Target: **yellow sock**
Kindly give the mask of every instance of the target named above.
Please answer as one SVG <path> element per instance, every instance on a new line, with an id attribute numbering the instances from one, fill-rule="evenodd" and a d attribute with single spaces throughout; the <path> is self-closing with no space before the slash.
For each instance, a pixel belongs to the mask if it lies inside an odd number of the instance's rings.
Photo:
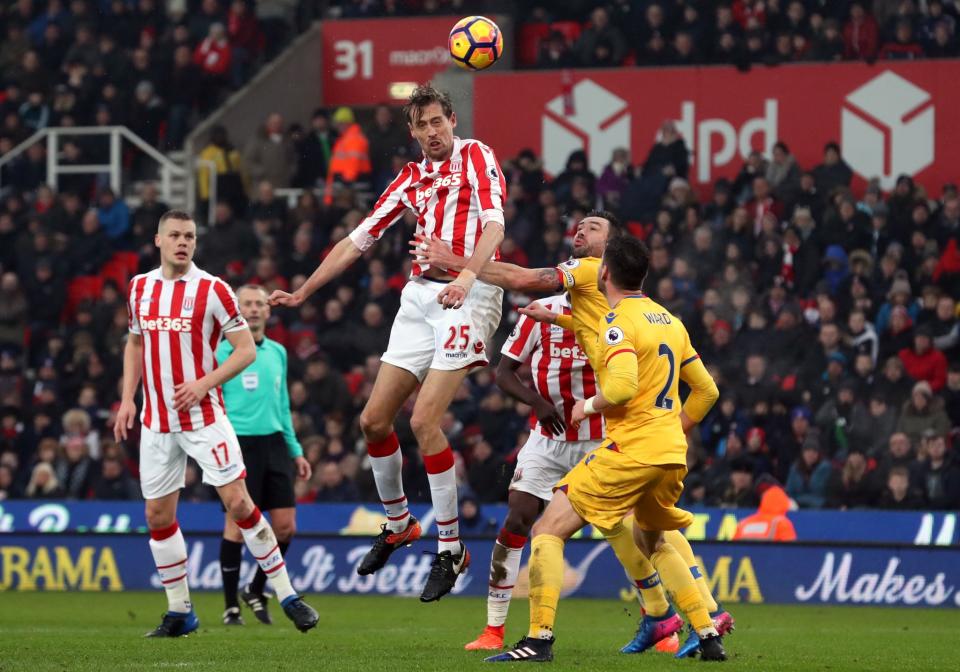
<path id="1" fill-rule="evenodd" d="M 611 546 L 628 575 L 640 593 L 644 609 L 649 615 L 657 617 L 665 615 L 670 608 L 659 576 L 651 563 L 638 548 L 634 539 L 632 529 L 632 515 L 626 522 L 611 530 L 604 530 L 603 534 Z"/>
<path id="2" fill-rule="evenodd" d="M 530 638 L 548 639 L 553 636 L 553 631 L 562 584 L 564 567 L 563 556 L 564 541 L 556 536 L 542 534 L 534 537 L 531 546 L 531 554 L 529 566 L 529 580 L 530 628 L 528 634 Z"/>
<path id="3" fill-rule="evenodd" d="M 658 551 L 651 556 L 651 560 L 671 594 L 676 605 L 685 615 L 699 635 L 716 634 L 715 628 L 691 573 L 679 552 L 670 543 L 663 543 Z"/>
<path id="4" fill-rule="evenodd" d="M 702 568 L 697 562 L 689 542 L 685 536 L 679 531 L 669 531 L 664 533 L 664 540 L 676 549 L 690 569 L 709 613 L 713 613 L 718 610 L 718 606 L 710 590 Z"/>

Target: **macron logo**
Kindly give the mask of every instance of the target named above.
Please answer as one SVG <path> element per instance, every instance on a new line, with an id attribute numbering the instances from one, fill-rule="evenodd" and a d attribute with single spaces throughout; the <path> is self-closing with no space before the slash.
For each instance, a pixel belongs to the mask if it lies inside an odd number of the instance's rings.
<path id="1" fill-rule="evenodd" d="M 542 121 L 542 147 L 545 170 L 554 176 L 563 172 L 566 161 L 571 152 L 581 149 L 587 153 L 589 165 L 595 170 L 607 164 L 614 149 L 631 146 L 630 137 L 631 116 L 627 102 L 589 79 L 584 79 L 573 86 L 570 94 L 575 112 L 571 115 L 565 114 L 565 95 L 560 95 L 547 102 Z"/>
<path id="2" fill-rule="evenodd" d="M 844 101 L 841 126 L 843 155 L 853 170 L 867 180 L 879 176 L 883 190 L 893 190 L 898 174 L 914 175 L 932 164 L 935 157 L 935 111 L 931 94 L 891 71 L 886 71 L 852 92 Z"/>

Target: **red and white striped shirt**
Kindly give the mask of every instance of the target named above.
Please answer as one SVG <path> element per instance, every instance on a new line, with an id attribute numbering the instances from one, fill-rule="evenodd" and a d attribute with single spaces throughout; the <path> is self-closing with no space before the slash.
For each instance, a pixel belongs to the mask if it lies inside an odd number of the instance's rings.
<path id="1" fill-rule="evenodd" d="M 531 373 L 537 393 L 563 410 L 567 431 L 564 437 L 555 437 L 542 427 L 531 413 L 531 428 L 548 437 L 569 441 L 601 440 L 604 436 L 604 424 L 601 414 L 594 414 L 581 424 L 579 430 L 573 429 L 571 422 L 571 413 L 576 400 L 592 397 L 597 391 L 596 377 L 585 352 L 579 347 L 574 333 L 559 326 L 536 322 L 522 315 L 500 353 L 520 362 L 530 359 Z M 550 311 L 569 315 L 572 311 L 567 295 L 560 295 L 537 301 Z"/>
<path id="2" fill-rule="evenodd" d="M 213 423 L 225 413 L 220 387 L 210 390 L 201 402 L 188 410 L 178 412 L 174 410 L 173 399 L 176 385 L 199 379 L 217 367 L 215 352 L 223 334 L 248 328 L 232 289 L 221 280 L 191 264 L 190 270 L 179 280 L 165 280 L 160 269 L 136 276 L 130 282 L 128 293 L 129 331 L 143 337 L 142 379 L 143 401 L 141 420 L 144 427 L 159 433 L 197 430 Z"/>
<path id="3" fill-rule="evenodd" d="M 506 193 L 506 184 L 495 155 L 491 149 L 478 140 L 455 138 L 451 158 L 442 162 L 434 162 L 426 158 L 418 163 L 409 162 L 382 194 L 369 214 L 349 236 L 359 249 L 365 251 L 399 220 L 408 208 L 418 216 L 416 231 L 429 239 L 435 234 L 452 247 L 454 254 L 469 258 L 481 236 L 485 225 L 492 221 L 504 225 L 503 204 Z M 428 265 L 414 262 L 412 276 L 418 276 L 428 269 Z"/>

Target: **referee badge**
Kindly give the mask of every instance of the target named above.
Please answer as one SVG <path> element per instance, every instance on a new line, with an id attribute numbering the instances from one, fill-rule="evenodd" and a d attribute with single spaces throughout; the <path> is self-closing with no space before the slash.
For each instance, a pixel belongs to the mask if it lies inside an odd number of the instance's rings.
<path id="1" fill-rule="evenodd" d="M 241 374 L 241 379 L 243 387 L 246 391 L 254 391 L 258 389 L 259 385 L 259 377 L 257 372 L 252 372 L 248 371 Z"/>

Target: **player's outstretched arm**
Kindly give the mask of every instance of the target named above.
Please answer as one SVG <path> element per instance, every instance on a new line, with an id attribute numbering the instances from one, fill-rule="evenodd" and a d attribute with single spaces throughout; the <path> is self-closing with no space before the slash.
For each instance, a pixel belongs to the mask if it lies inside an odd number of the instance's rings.
<path id="1" fill-rule="evenodd" d="M 438 293 L 437 300 L 445 309 L 449 308 L 456 309 L 462 306 L 473 284 L 478 276 L 489 263 L 504 237 L 503 225 L 498 222 L 490 221 L 486 225 L 473 253 L 456 279 Z"/>
<path id="2" fill-rule="evenodd" d="M 719 396 L 719 391 L 715 382 L 698 355 L 694 355 L 680 363 L 680 378 L 690 386 L 691 390 L 682 408 L 680 417 L 684 433 L 688 432 L 705 417 L 715 403 Z"/>
<path id="3" fill-rule="evenodd" d="M 497 365 L 495 381 L 498 387 L 504 392 L 513 398 L 532 407 L 542 427 L 554 435 L 561 435 L 566 431 L 563 415 L 556 406 L 545 399 L 533 389 L 524 383 L 517 373 L 522 363 L 504 354 Z"/>
<path id="4" fill-rule="evenodd" d="M 268 300 L 271 305 L 277 305 L 289 307 L 296 307 L 300 305 L 310 296 L 338 276 L 360 257 L 362 252 L 350 237 L 344 237 L 330 252 L 320 265 L 301 287 L 293 293 L 276 290 L 271 294 Z"/>
<path id="5" fill-rule="evenodd" d="M 142 356 L 143 344 L 141 335 L 130 332 L 124 350 L 123 378 L 122 383 L 121 402 L 117 415 L 114 427 L 114 436 L 116 441 L 126 440 L 130 429 L 132 429 L 137 410 L 134 399 L 142 374 Z"/>
<path id="6" fill-rule="evenodd" d="M 554 268 L 529 269 L 513 264 L 489 260 L 478 274 L 479 280 L 513 291 L 518 291 L 531 294 L 546 294 L 560 292 L 563 288 L 559 272 Z M 419 262 L 445 269 L 454 273 L 459 272 L 466 267 L 467 259 L 454 253 L 449 245 L 435 236 L 429 240 L 418 234 L 410 243 L 410 252 Z"/>
<path id="7" fill-rule="evenodd" d="M 201 378 L 176 385 L 173 401 L 175 410 L 179 412 L 188 410 L 200 402 L 210 390 L 220 386 L 234 377 L 256 360 L 256 346 L 249 328 L 242 328 L 233 330 L 225 333 L 225 337 L 233 347 L 233 351 L 221 365 Z"/>

